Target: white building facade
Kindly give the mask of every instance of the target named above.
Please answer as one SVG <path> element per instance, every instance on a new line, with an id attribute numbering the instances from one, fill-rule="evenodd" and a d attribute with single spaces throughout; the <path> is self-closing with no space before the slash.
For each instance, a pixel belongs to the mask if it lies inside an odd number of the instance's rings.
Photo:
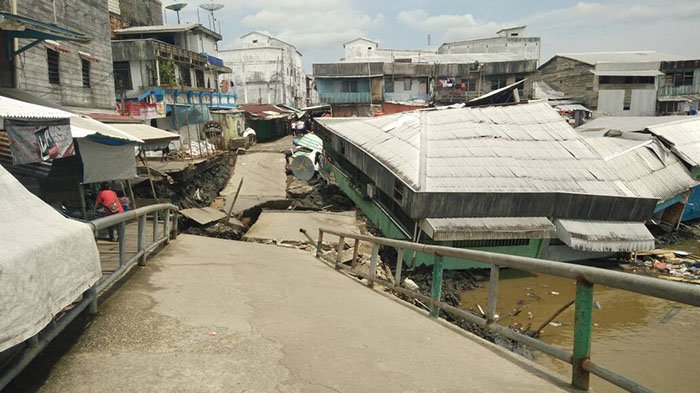
<path id="1" fill-rule="evenodd" d="M 232 49 L 219 51 L 217 56 L 224 60 L 224 64 L 232 69 L 233 73 L 221 75 L 224 81 L 232 82 L 236 87 L 239 104 L 287 104 L 299 107 L 308 105 L 307 94 L 307 79 L 302 67 L 302 54 L 292 45 L 269 35 L 257 32 L 251 32 L 241 37 L 240 47 Z"/>
<path id="2" fill-rule="evenodd" d="M 528 60 L 540 60 L 541 41 L 540 37 L 526 37 L 525 32 L 526 26 L 519 26 L 498 31 L 494 37 L 474 39 L 444 43 L 438 49 L 438 53 L 443 54 L 485 53 L 508 53 L 516 55 Z"/>

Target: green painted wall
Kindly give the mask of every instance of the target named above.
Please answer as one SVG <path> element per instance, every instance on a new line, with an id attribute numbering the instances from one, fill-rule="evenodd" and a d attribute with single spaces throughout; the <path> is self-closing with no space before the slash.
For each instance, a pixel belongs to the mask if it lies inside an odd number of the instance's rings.
<path id="1" fill-rule="evenodd" d="M 373 224 L 377 226 L 385 237 L 400 240 L 410 240 L 388 216 L 376 204 L 371 201 L 363 199 L 359 193 L 355 190 L 346 175 L 332 165 L 328 165 L 328 170 L 332 175 L 337 185 L 370 220 Z"/>
<path id="2" fill-rule="evenodd" d="M 327 169 L 338 186 L 369 219 L 374 224 L 378 227 L 384 236 L 388 238 L 411 241 L 388 216 L 374 202 L 363 199 L 358 191 L 354 188 L 346 175 L 333 165 L 327 165 Z M 476 250 L 511 255 L 537 258 L 545 242 L 541 239 L 530 239 L 529 244 L 518 246 L 480 247 L 470 248 Z M 453 258 L 443 257 L 444 269 L 455 270 L 478 268 L 488 268 L 490 265 L 477 262 Z M 410 267 L 423 266 L 421 265 L 432 266 L 434 256 L 417 252 L 414 260 L 412 253 L 407 253 L 404 258 L 404 262 Z M 429 239 L 425 243 L 444 246 L 453 246 L 452 241 L 435 242 Z"/>
<path id="3" fill-rule="evenodd" d="M 252 120 L 251 123 L 251 127 L 255 130 L 256 134 L 256 138 L 258 142 L 263 142 L 272 140 L 277 138 L 274 132 L 274 121 Z"/>

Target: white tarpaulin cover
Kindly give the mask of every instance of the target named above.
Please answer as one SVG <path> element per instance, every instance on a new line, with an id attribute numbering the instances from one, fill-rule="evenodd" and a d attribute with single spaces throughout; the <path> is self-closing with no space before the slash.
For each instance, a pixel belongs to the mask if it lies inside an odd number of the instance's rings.
<path id="1" fill-rule="evenodd" d="M 79 298 L 82 293 L 96 283 L 101 276 L 101 270 L 98 252 L 91 228 L 86 224 L 65 218 L 27 190 L 11 175 L 0 166 L 0 215 L 2 219 L 0 230 L 0 352 L 20 343 L 33 336 L 46 326 L 57 313 Z"/>
<path id="2" fill-rule="evenodd" d="M 129 144 L 119 145 L 107 145 L 95 142 L 85 138 L 81 138 L 76 140 L 78 141 L 79 149 L 83 164 L 83 183 L 91 183 L 127 179 L 132 179 L 136 177 L 136 171 L 135 152 L 134 145 Z"/>

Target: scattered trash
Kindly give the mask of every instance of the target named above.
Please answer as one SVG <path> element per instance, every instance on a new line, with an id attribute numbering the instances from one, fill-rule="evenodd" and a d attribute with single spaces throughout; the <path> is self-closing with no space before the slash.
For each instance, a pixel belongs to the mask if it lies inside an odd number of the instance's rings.
<path id="1" fill-rule="evenodd" d="M 414 281 L 409 278 L 405 278 L 403 281 L 403 287 L 409 290 L 414 291 L 418 291 L 420 288 Z"/>
<path id="2" fill-rule="evenodd" d="M 554 327 L 558 327 L 562 326 L 562 323 L 558 321 L 552 321 L 554 322 L 550 322 L 549 325 Z"/>
<path id="3" fill-rule="evenodd" d="M 668 249 L 658 249 L 650 251 L 636 253 L 634 258 L 627 263 L 621 264 L 622 268 L 633 273 L 650 275 L 669 280 L 700 284 L 700 256 L 694 255 L 688 252 Z"/>
<path id="4" fill-rule="evenodd" d="M 602 307 L 599 301 L 595 301 L 594 304 L 594 308 L 598 309 L 598 310 L 602 309 Z"/>
<path id="5" fill-rule="evenodd" d="M 552 291 L 549 293 L 556 296 L 560 294 L 560 293 L 556 291 Z"/>

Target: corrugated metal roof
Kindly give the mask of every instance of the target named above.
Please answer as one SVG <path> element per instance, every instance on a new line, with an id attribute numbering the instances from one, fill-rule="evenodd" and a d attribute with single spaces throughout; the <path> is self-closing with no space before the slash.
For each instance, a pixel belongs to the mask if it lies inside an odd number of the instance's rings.
<path id="1" fill-rule="evenodd" d="M 560 104 L 562 105 L 558 105 L 554 106 L 557 110 L 564 111 L 581 111 L 592 112 L 591 110 L 580 104 Z"/>
<path id="2" fill-rule="evenodd" d="M 475 53 L 453 54 L 446 54 L 424 53 L 407 56 L 398 55 L 393 56 L 390 52 L 383 56 L 373 56 L 365 57 L 344 59 L 340 62 L 347 63 L 388 62 L 393 62 L 395 58 L 404 59 L 409 58 L 415 64 L 427 63 L 428 64 L 469 64 L 477 62 L 482 63 L 507 62 L 529 60 L 524 57 L 516 54 L 506 53 Z"/>
<path id="3" fill-rule="evenodd" d="M 70 119 L 71 133 L 74 138 L 83 138 L 92 135 L 99 135 L 107 138 L 119 140 L 132 143 L 143 143 L 142 140 L 113 127 L 113 126 L 102 123 L 88 117 L 75 116 Z"/>
<path id="4" fill-rule="evenodd" d="M 690 165 L 695 166 L 700 166 L 700 117 L 694 116 L 678 121 L 654 125 L 646 128 L 653 134 L 660 138 L 670 146 L 672 151 L 678 155 L 681 159 Z"/>
<path id="5" fill-rule="evenodd" d="M 0 96 L 0 118 L 17 119 L 64 119 L 77 116 L 72 113 L 58 109 L 51 108 L 13 99 L 5 96 Z"/>
<path id="6" fill-rule="evenodd" d="M 624 132 L 644 131 L 647 127 L 667 123 L 671 123 L 680 120 L 686 120 L 690 118 L 687 116 L 655 116 L 643 117 L 600 117 L 590 121 L 576 128 L 577 131 L 585 132 L 589 131 L 614 130 L 618 130 Z"/>
<path id="7" fill-rule="evenodd" d="M 581 220 L 556 219 L 554 223 L 558 238 L 570 247 L 577 250 L 601 252 L 625 252 L 649 250 L 655 248 L 654 237 L 642 222 L 609 222 Z"/>
<path id="8" fill-rule="evenodd" d="M 592 65 L 599 63 L 622 63 L 645 62 L 674 61 L 687 60 L 688 58 L 684 56 L 675 55 L 652 51 L 631 51 L 627 52 L 600 52 L 578 53 L 561 53 L 556 56 L 569 58 Z"/>
<path id="9" fill-rule="evenodd" d="M 267 119 L 280 118 L 287 117 L 295 112 L 275 105 L 269 104 L 243 104 L 238 106 L 242 110 L 256 117 Z"/>
<path id="10" fill-rule="evenodd" d="M 181 135 L 143 124 L 114 124 L 110 124 L 110 126 L 125 133 L 142 140 L 147 143 L 150 141 L 173 140 L 179 140 L 180 136 Z"/>
<path id="11" fill-rule="evenodd" d="M 593 137 L 586 140 L 604 158 L 607 168 L 616 178 L 615 183 L 630 196 L 653 198 L 659 198 L 663 201 L 681 194 L 698 185 L 679 158 L 669 151 L 657 139 L 641 140 L 630 140 L 621 138 L 599 137 Z"/>
<path id="12" fill-rule="evenodd" d="M 515 239 L 546 238 L 554 238 L 556 231 L 554 226 L 546 217 L 495 217 L 477 218 L 467 217 L 465 218 L 428 218 L 420 221 L 420 226 L 432 240 L 439 241 L 479 240 Z"/>
<path id="13" fill-rule="evenodd" d="M 608 169 L 599 154 L 547 103 L 538 102 L 511 106 L 476 108 L 458 108 L 416 111 L 374 118 L 336 119 L 318 119 L 327 129 L 364 150 L 414 189 L 424 192 L 564 192 L 624 196 L 628 193 L 614 183 L 615 177 Z M 419 179 L 420 151 L 424 150 L 425 178 Z M 424 139 L 426 144 L 421 150 L 421 132 L 425 132 Z"/>
<path id="14" fill-rule="evenodd" d="M 183 32 L 195 29 L 200 29 L 210 35 L 221 39 L 222 36 L 199 23 L 186 22 L 178 25 L 166 25 L 144 26 L 137 26 L 115 30 L 114 33 L 118 35 L 146 33 L 156 33 L 179 32 Z"/>

